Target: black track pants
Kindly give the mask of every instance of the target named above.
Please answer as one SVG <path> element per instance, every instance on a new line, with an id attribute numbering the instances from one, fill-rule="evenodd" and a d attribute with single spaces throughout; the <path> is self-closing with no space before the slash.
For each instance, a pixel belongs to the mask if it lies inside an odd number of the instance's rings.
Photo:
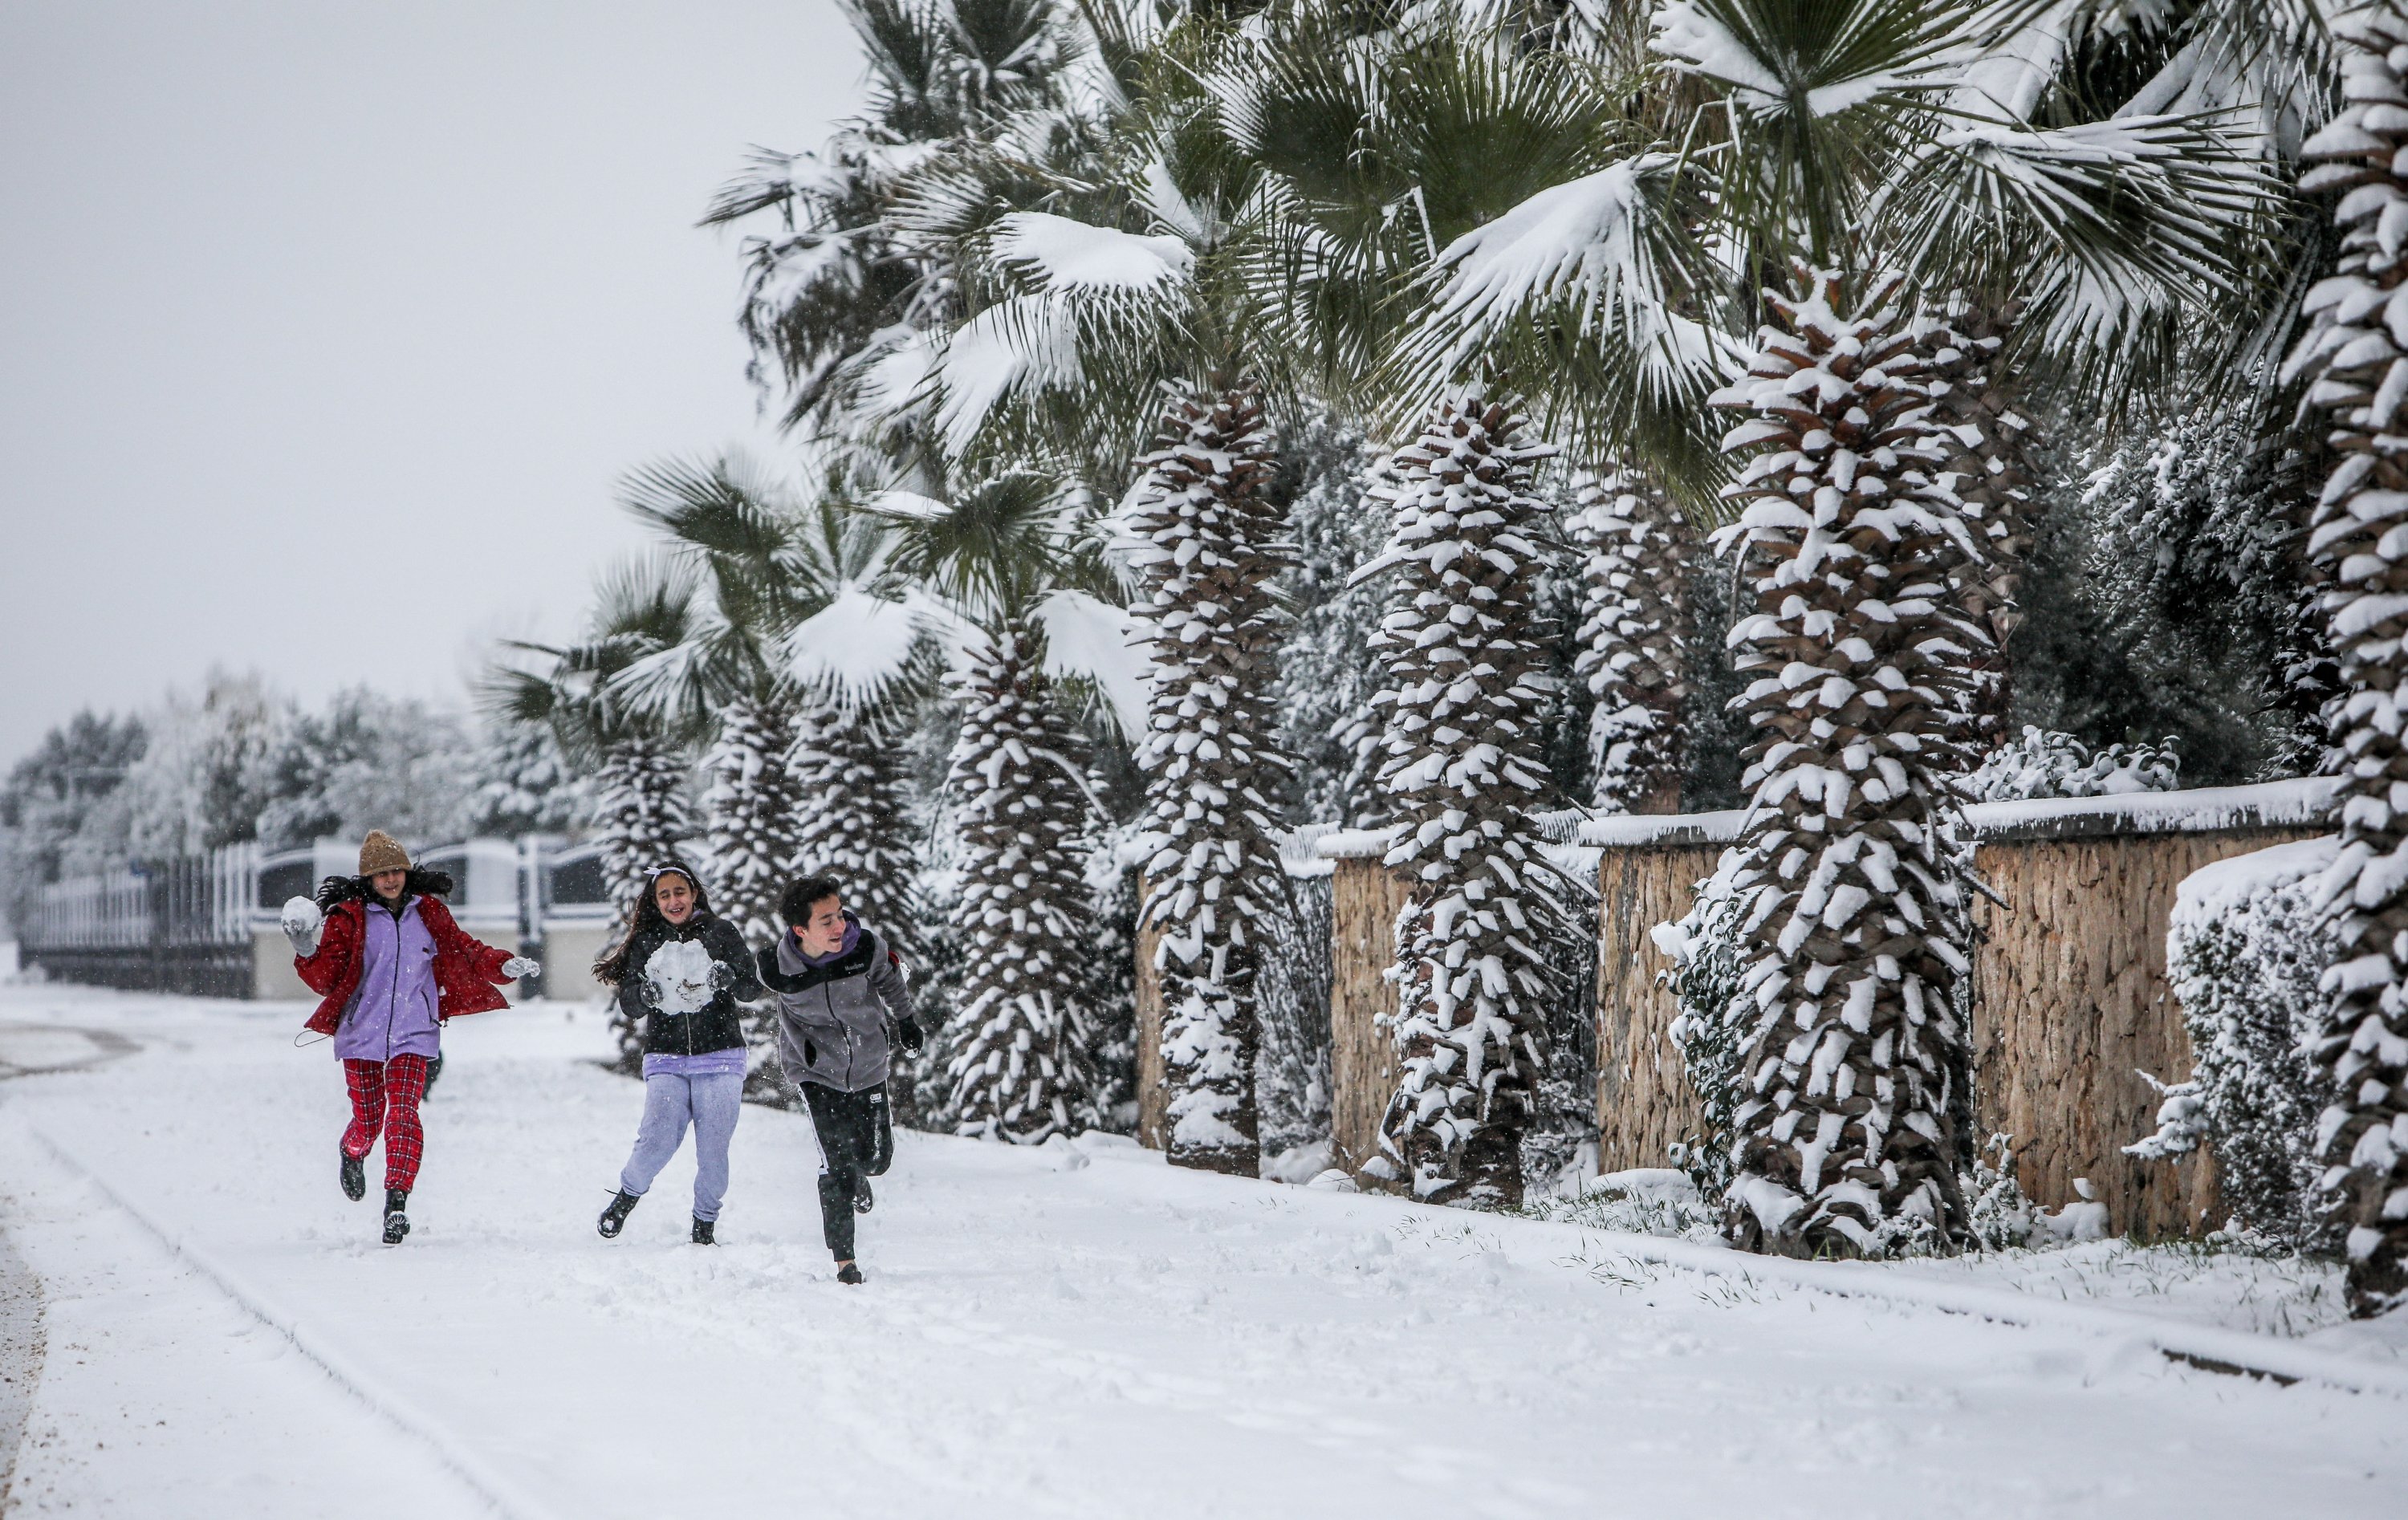
<path id="1" fill-rule="evenodd" d="M 855 1198 L 861 1180 L 884 1174 L 893 1155 L 893 1131 L 885 1084 L 881 1083 L 854 1093 L 841 1093 L 818 1083 L 803 1083 L 801 1088 L 812 1115 L 823 1158 L 818 1183 L 825 1241 L 835 1259 L 842 1261 L 854 1258 Z"/>

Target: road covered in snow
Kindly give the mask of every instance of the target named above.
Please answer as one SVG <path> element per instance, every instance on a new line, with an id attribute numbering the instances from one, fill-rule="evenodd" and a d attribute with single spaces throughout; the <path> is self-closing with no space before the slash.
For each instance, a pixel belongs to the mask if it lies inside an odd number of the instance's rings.
<path id="1" fill-rule="evenodd" d="M 614 1243 L 592 1228 L 634 1132 L 641 1089 L 597 1068 L 608 1037 L 599 1014 L 553 1003 L 455 1022 L 405 1245 L 377 1244 L 373 1204 L 345 1200 L 335 1181 L 342 1086 L 326 1048 L 294 1049 L 300 1009 L 17 986 L 1 990 L 0 1100 L 0 1227 L 42 1287 L 45 1344 L 7 1513 L 211 1516 L 1149 1516 L 2399 1515 L 2408 1499 L 2408 1401 L 2304 1383 L 2287 1387 L 2172 1363 L 2144 1341 L 1652 1265 L 1572 1227 L 1182 1172 L 1108 1137 L 1028 1151 L 907 1134 L 862 1235 L 867 1287 L 839 1286 L 818 1240 L 811 1131 L 798 1116 L 746 1110 L 717 1249 L 685 1244 L 691 1154 L 679 1157 Z"/>

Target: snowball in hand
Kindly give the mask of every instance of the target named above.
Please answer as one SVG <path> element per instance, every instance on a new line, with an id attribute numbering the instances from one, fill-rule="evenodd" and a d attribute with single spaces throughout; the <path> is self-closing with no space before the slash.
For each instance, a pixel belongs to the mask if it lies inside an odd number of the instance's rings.
<path id="1" fill-rule="evenodd" d="M 288 899 L 281 909 L 280 925 L 298 955 L 308 955 L 314 953 L 323 922 L 323 914 L 315 902 L 308 897 L 297 896 Z"/>
<path id="2" fill-rule="evenodd" d="M 540 964 L 536 959 L 521 955 L 514 955 L 504 962 L 501 971 L 507 978 L 517 979 L 534 975 L 541 971 Z"/>
<path id="3" fill-rule="evenodd" d="M 660 945 L 646 964 L 645 976 L 657 991 L 659 1010 L 664 1013 L 680 1014 L 695 1012 L 707 1005 L 714 995 L 710 976 L 713 961 L 708 949 L 698 941 L 674 940 Z"/>

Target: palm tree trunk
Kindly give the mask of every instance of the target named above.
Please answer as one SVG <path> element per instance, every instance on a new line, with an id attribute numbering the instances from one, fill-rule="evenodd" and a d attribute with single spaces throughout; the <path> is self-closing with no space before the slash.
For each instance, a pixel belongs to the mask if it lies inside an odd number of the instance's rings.
<path id="1" fill-rule="evenodd" d="M 1269 694 L 1280 619 L 1268 585 L 1286 561 L 1275 544 L 1284 515 L 1267 495 L 1277 463 L 1258 393 L 1243 384 L 1208 399 L 1190 394 L 1174 397 L 1125 523 L 1144 592 L 1131 609 L 1146 631 L 1154 670 L 1145 734 L 1135 757 L 1147 777 L 1147 822 L 1156 852 L 1147 865 L 1146 921 L 1157 930 L 1169 1161 L 1252 1178 L 1261 1169 L 1255 1074 L 1259 1038 L 1256 995 L 1259 925 L 1281 908 L 1282 870 L 1261 787 L 1287 769 L 1269 743 Z"/>
<path id="2" fill-rule="evenodd" d="M 1999 360 L 2013 327 L 2013 312 L 1960 300 L 1926 335 L 1924 348 L 1939 387 L 1932 397 L 1930 443 L 1942 452 L 1941 470 L 1983 552 L 1957 576 L 1957 604 L 1988 633 L 1988 649 L 1973 658 L 1971 706 L 1976 721 L 1972 759 L 2007 740 L 2013 690 L 2010 639 L 2020 619 L 2019 590 L 2035 535 L 2037 507 L 2026 449 L 2030 424 L 2013 403 Z"/>
<path id="3" fill-rule="evenodd" d="M 1653 481 L 1633 469 L 1599 475 L 1583 471 L 1574 480 L 1574 512 L 1566 523 L 1567 536 L 1582 557 L 1583 596 L 1575 668 L 1597 699 L 1589 732 L 1593 801 L 1601 812 L 1651 814 L 1679 812 L 1686 756 L 1681 709 L 1690 688 L 1686 585 L 1692 540 L 1685 523 Z"/>
<path id="4" fill-rule="evenodd" d="M 2335 218 L 2343 242 L 2339 269 L 2308 297 L 2315 322 L 2290 365 L 2311 380 L 2306 404 L 2326 412 L 2335 466 L 2312 519 L 2308 552 L 2329 577 L 2321 599 L 2345 691 L 2330 707 L 2332 753 L 2342 761 L 2341 853 L 2325 884 L 2338 955 L 2315 1053 L 2336 1096 L 2316 1125 L 2315 1154 L 2327 1165 L 2326 1190 L 2346 1232 L 2346 1298 L 2353 1316 L 2372 1317 L 2408 1303 L 2408 748 L 2401 721 L 2408 702 L 2408 545 L 2400 524 L 2408 514 L 2408 429 L 2398 413 L 2408 383 L 2408 350 L 2398 323 L 2408 262 L 2397 230 L 2408 214 L 2408 178 L 2398 169 L 2408 142 L 2399 102 L 2408 101 L 2408 79 L 2397 63 L 2408 46 L 2408 22 L 2387 8 L 2363 7 L 2336 20 L 2347 108 L 2307 144 L 2303 193 L 2344 192 Z"/>
<path id="5" fill-rule="evenodd" d="M 1961 764 L 1969 659 L 1985 651 L 1987 634 L 1953 604 L 1950 574 L 1979 554 L 1926 446 L 1929 369 L 1892 299 L 1899 281 L 1876 278 L 1853 313 L 1839 276 L 1803 273 L 1798 298 L 1766 293 L 1774 318 L 1746 380 L 1716 394 L 1715 404 L 1753 412 L 1725 445 L 1754 450 L 1733 495 L 1743 509 L 1718 543 L 1735 551 L 1755 608 L 1733 630 L 1735 667 L 1755 679 L 1742 698 L 1756 737 L 1746 754 L 1754 797 L 1747 826 L 1717 873 L 1742 902 L 1741 1002 L 1752 1023 L 1742 1047 L 1726 1232 L 1738 1246 L 1789 1255 L 1885 1255 L 1899 1249 L 1949 1248 L 1966 1227 L 1950 1113 L 1953 1089 L 1968 1062 L 1954 994 L 1970 965 L 1971 935 L 1949 771 Z"/>
<path id="6" fill-rule="evenodd" d="M 695 832 L 686 799 L 687 765 L 678 747 L 654 734 L 623 735 L 607 752 L 597 775 L 595 831 L 601 846 L 604 874 L 611 903 L 624 915 L 653 868 L 678 858 L 681 841 Z M 641 1030 L 612 1002 L 612 1026 L 623 1064 L 631 1070 L 641 1064 Z M 629 926 L 624 918 L 613 925 L 613 942 Z"/>
<path id="7" fill-rule="evenodd" d="M 916 884 L 923 866 L 921 841 L 908 816 L 910 790 L 901 738 L 876 713 L 855 710 L 834 699 L 813 699 L 797 711 L 787 761 L 796 798 L 792 842 L 782 869 L 790 876 L 827 873 L 843 884 L 845 903 L 858 917 L 880 932 L 916 973 L 924 966 L 925 952 Z"/>
<path id="8" fill-rule="evenodd" d="M 1400 836 L 1385 860 L 1412 882 L 1396 928 L 1398 1010 L 1392 1020 L 1401 1075 L 1383 1123 L 1382 1153 L 1366 1169 L 1407 1182 L 1424 1201 L 1507 1207 L 1523 1197 L 1521 1142 L 1535 1083 L 1543 1073 L 1548 973 L 1541 947 L 1566 928 L 1552 868 L 1539 856 L 1526 809 L 1548 789 L 1541 736 L 1544 652 L 1534 634 L 1538 548 L 1526 534 L 1547 507 L 1529 494 L 1532 462 L 1553 451 L 1521 440 L 1522 418 L 1472 392 L 1440 403 L 1415 441 L 1391 460 L 1394 532 L 1386 551 L 1359 575 L 1392 566 L 1402 573 L 1401 597 L 1379 636 L 1389 664 L 1380 783 L 1394 804 Z"/>
<path id="9" fill-rule="evenodd" d="M 779 899 L 792 868 L 797 797 L 787 757 L 792 744 L 792 710 L 775 699 L 743 695 L 728 703 L 721 712 L 719 736 L 704 764 L 711 782 L 704 797 L 712 905 L 720 916 L 738 926 L 755 947 L 774 942 L 781 932 Z"/>
<path id="10" fill-rule="evenodd" d="M 972 652 L 961 684 L 965 713 L 948 782 L 958 816 L 963 882 L 960 914 L 968 943 L 957 1034 L 948 1042 L 957 1134 L 1033 1144 L 1096 1123 L 1096 1085 L 1089 1053 L 1094 1024 L 1081 996 L 1080 960 L 1085 951 L 1080 911 L 1089 899 L 1081 867 L 1092 847 L 1068 725 L 1051 701 L 1037 638 L 1022 619 L 1007 616 Z"/>

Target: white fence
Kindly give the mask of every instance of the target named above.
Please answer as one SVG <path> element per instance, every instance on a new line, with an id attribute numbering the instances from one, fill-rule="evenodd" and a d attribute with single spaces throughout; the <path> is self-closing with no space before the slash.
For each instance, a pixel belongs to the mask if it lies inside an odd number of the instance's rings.
<path id="1" fill-rule="evenodd" d="M 131 863 L 44 887 L 20 934 L 24 959 L 65 979 L 131 988 L 245 997 L 304 996 L 278 925 L 280 907 L 288 897 L 314 896 L 322 880 L 356 870 L 356 845 L 328 839 L 306 848 L 265 854 L 254 844 L 239 844 L 168 861 Z M 454 879 L 449 903 L 463 928 L 487 941 L 529 951 L 556 945 L 571 963 L 590 960 L 614 914 L 605 896 L 596 847 L 532 836 L 517 839 L 476 839 L 418 850 L 414 859 Z M 562 985 L 582 985 L 574 975 Z"/>

